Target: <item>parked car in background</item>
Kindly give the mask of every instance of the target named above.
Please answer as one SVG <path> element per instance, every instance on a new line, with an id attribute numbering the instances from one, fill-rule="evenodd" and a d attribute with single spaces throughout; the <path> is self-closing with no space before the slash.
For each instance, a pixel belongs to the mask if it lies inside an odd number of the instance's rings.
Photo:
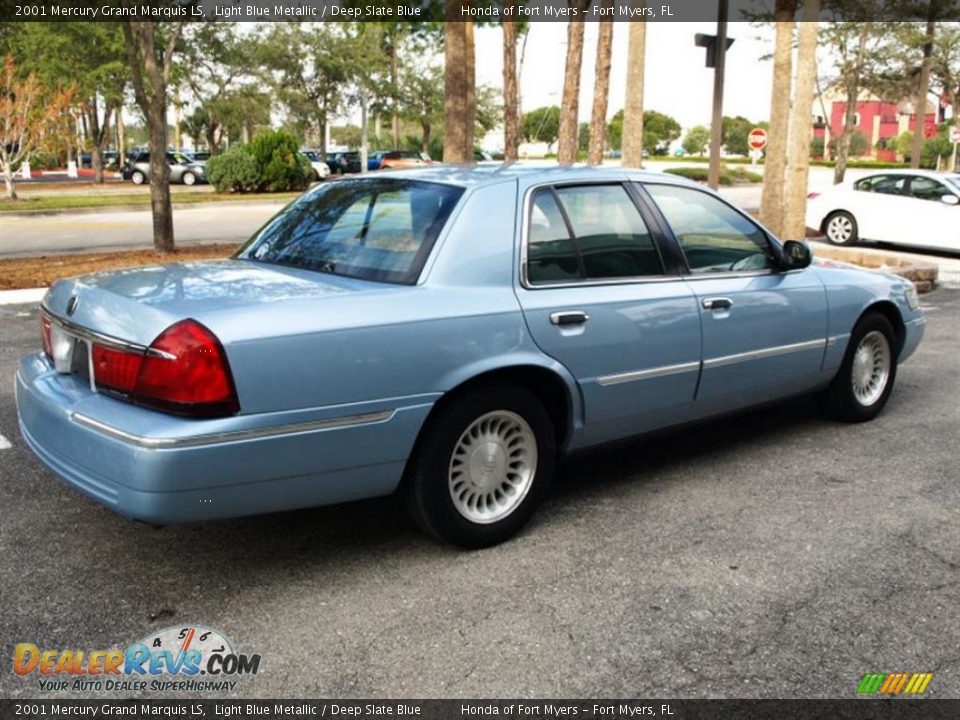
<path id="1" fill-rule="evenodd" d="M 42 301 L 41 351 L 22 358 L 14 384 L 24 440 L 47 466 L 77 490 L 123 515 L 155 523 L 191 522 L 278 511 L 403 492 L 418 522 L 437 536 L 468 548 L 505 541 L 522 527 L 544 497 L 558 456 L 804 393 L 817 393 L 829 415 L 850 422 L 871 420 L 890 397 L 898 367 L 919 346 L 925 322 L 914 286 L 903 278 L 834 264 L 811 264 L 810 248 L 800 241 L 782 243 L 745 213 L 704 187 L 668 175 L 620 169 L 514 167 L 434 168 L 373 174 L 318 185 L 282 210 L 229 260 L 126 269 L 55 282 Z"/>
<path id="2" fill-rule="evenodd" d="M 207 161 L 211 158 L 211 153 L 207 151 L 195 151 L 188 153 L 183 153 L 186 155 L 194 162 L 200 165 L 205 166 Z"/>
<path id="3" fill-rule="evenodd" d="M 329 168 L 331 174 L 338 175 L 357 173 L 361 173 L 361 166 L 360 153 L 353 151 L 328 153 L 326 157 L 326 162 Z"/>
<path id="4" fill-rule="evenodd" d="M 395 151 L 385 151 L 380 154 L 378 169 L 382 170 L 391 169 L 406 169 L 424 166 L 432 164 L 432 161 L 427 154 L 417 151 Z"/>
<path id="5" fill-rule="evenodd" d="M 182 153 L 167 151 L 166 156 L 167 163 L 170 167 L 170 182 L 188 185 L 207 182 L 204 166 L 195 162 Z M 148 181 L 150 168 L 150 153 L 142 152 L 135 156 L 129 164 L 123 169 L 123 180 L 129 180 L 138 185 Z"/>
<path id="6" fill-rule="evenodd" d="M 325 180 L 331 173 L 329 165 L 323 160 L 318 152 L 314 150 L 305 149 L 300 152 L 309 161 L 314 173 L 316 180 Z"/>
<path id="7" fill-rule="evenodd" d="M 811 192 L 807 197 L 806 226 L 823 233 L 829 242 L 839 245 L 851 245 L 864 240 L 948 250 L 960 253 L 960 174 L 946 174 L 925 170 L 892 170 L 879 170 L 870 175 L 842 183 L 822 192 Z"/>
<path id="8" fill-rule="evenodd" d="M 474 149 L 474 157 L 475 161 L 480 162 L 490 162 L 494 160 L 493 156 L 489 153 L 481 149 Z"/>

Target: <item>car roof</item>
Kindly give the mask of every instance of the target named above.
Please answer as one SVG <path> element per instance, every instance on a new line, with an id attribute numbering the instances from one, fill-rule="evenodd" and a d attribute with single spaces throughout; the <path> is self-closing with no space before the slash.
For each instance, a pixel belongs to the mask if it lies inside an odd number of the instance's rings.
<path id="1" fill-rule="evenodd" d="M 869 174 L 855 179 L 857 180 L 878 175 L 901 176 L 899 175 L 923 176 L 936 178 L 949 177 L 959 177 L 956 173 L 943 172 L 927 169 L 892 168 L 890 169 L 879 168 Z"/>
<path id="2" fill-rule="evenodd" d="M 697 185 L 681 177 L 659 172 L 654 172 L 616 166 L 585 166 L 579 165 L 561 166 L 554 163 L 521 163 L 475 165 L 437 164 L 411 169 L 389 171 L 391 177 L 443 183 L 466 187 L 489 185 L 517 179 L 526 183 L 538 183 L 588 181 L 622 181 L 626 178 L 633 180 L 684 185 Z M 379 173 L 370 177 L 385 177 Z"/>

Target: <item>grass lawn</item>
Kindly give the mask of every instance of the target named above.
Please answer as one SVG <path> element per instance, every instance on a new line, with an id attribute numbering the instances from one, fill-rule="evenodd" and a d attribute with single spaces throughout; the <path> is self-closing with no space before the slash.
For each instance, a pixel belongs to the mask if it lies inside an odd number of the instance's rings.
<path id="1" fill-rule="evenodd" d="M 45 196 L 33 197 L 22 197 L 16 200 L 0 199 L 0 213 L 20 212 L 34 210 L 62 210 L 103 207 L 142 206 L 146 208 L 150 206 L 150 193 L 111 193 L 107 194 Z M 299 196 L 301 192 L 277 193 L 223 193 L 197 192 L 187 193 L 172 194 L 172 203 L 177 204 L 240 201 L 287 201 Z"/>
<path id="2" fill-rule="evenodd" d="M 238 249 L 239 244 L 215 244 L 186 247 L 165 255 L 151 250 L 143 250 L 119 252 L 115 251 L 94 253 L 70 254 L 0 260 L 0 290 L 46 287 L 59 279 L 85 274 L 123 268 L 177 262 L 227 258 Z"/>

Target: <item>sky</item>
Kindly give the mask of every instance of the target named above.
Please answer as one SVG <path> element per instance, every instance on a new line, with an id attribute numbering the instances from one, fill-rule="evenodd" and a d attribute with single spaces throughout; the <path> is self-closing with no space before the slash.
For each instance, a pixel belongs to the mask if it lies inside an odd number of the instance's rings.
<path id="1" fill-rule="evenodd" d="M 715 23 L 665 23 L 647 23 L 645 83 L 645 108 L 666 113 L 676 118 L 685 129 L 699 124 L 709 125 L 712 99 L 713 71 L 705 67 L 705 49 L 694 46 L 694 35 L 699 32 L 715 34 Z M 773 51 L 773 29 L 743 23 L 730 23 L 728 35 L 736 40 L 728 52 L 724 100 L 724 115 L 743 115 L 755 122 L 769 117 L 772 60 L 760 60 Z M 544 105 L 559 105 L 563 86 L 567 24 L 560 22 L 531 23 L 520 87 L 523 113 Z M 477 83 L 502 87 L 502 36 L 499 28 L 481 27 L 476 31 Z M 617 22 L 614 31 L 608 117 L 620 110 L 624 105 L 629 28 L 628 23 Z M 598 24 L 586 23 L 579 111 L 581 121 L 588 122 L 592 106 Z"/>

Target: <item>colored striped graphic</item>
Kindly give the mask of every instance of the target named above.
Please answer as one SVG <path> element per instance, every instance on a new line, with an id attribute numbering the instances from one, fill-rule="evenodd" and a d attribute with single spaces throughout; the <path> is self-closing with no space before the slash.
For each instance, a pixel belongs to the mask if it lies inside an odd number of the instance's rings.
<path id="1" fill-rule="evenodd" d="M 932 679 L 934 673 L 866 673 L 861 680 L 856 690 L 857 694 L 880 694 L 887 695 L 910 694 L 922 694 Z"/>

